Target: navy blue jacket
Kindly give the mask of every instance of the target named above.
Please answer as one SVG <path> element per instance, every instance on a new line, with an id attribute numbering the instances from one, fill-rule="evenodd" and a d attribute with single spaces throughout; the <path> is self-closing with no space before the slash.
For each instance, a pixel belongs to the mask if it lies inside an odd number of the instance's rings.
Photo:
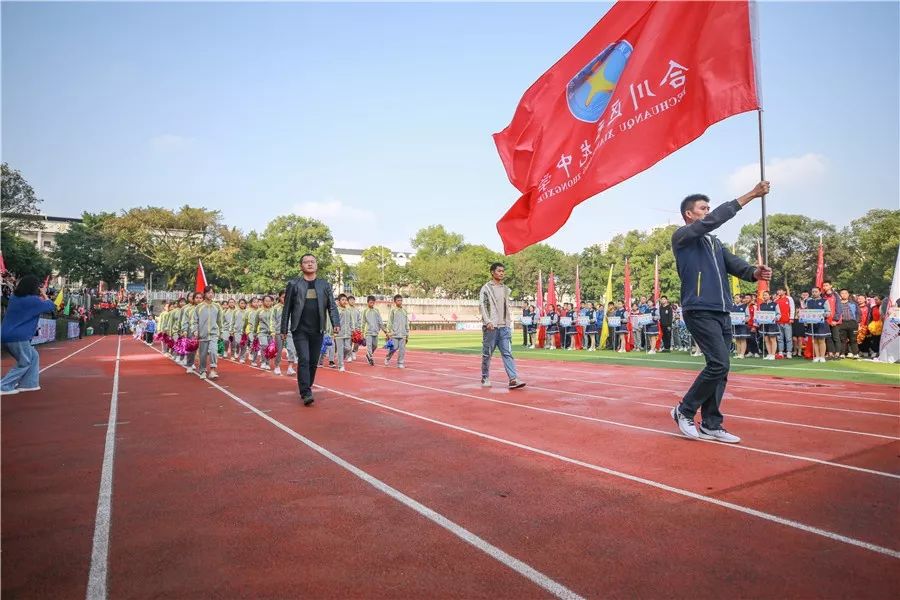
<path id="1" fill-rule="evenodd" d="M 742 206 L 734 199 L 717 207 L 703 219 L 681 227 L 672 234 L 672 246 L 681 283 L 681 297 L 682 307 L 684 311 L 704 310 L 728 313 L 732 304 L 732 300 L 727 275 L 732 275 L 747 281 L 755 281 L 754 274 L 755 268 L 729 251 L 711 232 L 735 216 Z"/>

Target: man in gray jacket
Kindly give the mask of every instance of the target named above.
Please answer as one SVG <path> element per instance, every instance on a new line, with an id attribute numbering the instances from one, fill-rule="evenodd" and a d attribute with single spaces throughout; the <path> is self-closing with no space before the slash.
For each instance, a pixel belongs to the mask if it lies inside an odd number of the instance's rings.
<path id="1" fill-rule="evenodd" d="M 494 262 L 490 268 L 492 279 L 482 287 L 479 296 L 479 306 L 483 324 L 482 371 L 481 387 L 490 387 L 489 375 L 490 363 L 494 350 L 499 347 L 505 370 L 509 379 L 508 388 L 519 389 L 527 384 L 518 380 L 514 361 L 511 351 L 512 327 L 512 311 L 510 305 L 510 289 L 502 283 L 505 276 L 505 268 L 502 263 Z"/>
<path id="2" fill-rule="evenodd" d="M 285 292 L 285 302 L 281 320 L 280 329 L 283 343 L 290 332 L 292 336 L 298 357 L 298 368 L 297 373 L 300 395 L 305 406 L 311 405 L 314 401 L 312 391 L 328 315 L 332 323 L 339 324 L 340 320 L 332 288 L 327 280 L 317 278 L 317 260 L 314 255 L 306 254 L 301 259 L 302 277 L 292 279 L 287 285 Z M 340 334 L 340 326 L 335 326 L 333 330 L 334 335 Z"/>

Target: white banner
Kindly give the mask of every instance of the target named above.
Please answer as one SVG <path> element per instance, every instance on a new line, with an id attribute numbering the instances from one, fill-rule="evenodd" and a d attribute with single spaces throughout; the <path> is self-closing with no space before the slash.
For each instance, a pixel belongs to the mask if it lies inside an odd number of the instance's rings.
<path id="1" fill-rule="evenodd" d="M 731 312 L 730 315 L 731 325 L 742 325 L 746 323 L 747 317 L 746 313 L 742 312 Z"/>
<path id="2" fill-rule="evenodd" d="M 560 317 L 559 321 L 559 325 L 562 327 L 568 327 L 572 325 L 572 319 L 571 317 L 563 316 L 565 317 Z"/>
<path id="3" fill-rule="evenodd" d="M 607 318 L 607 322 L 609 327 L 618 328 L 621 324 L 621 317 L 615 316 L 611 316 Z"/>
<path id="4" fill-rule="evenodd" d="M 591 322 L 591 321 L 590 317 L 586 316 L 578 316 L 577 321 L 578 325 L 584 327 L 588 326 Z"/>
<path id="5" fill-rule="evenodd" d="M 806 324 L 825 323 L 825 309 L 799 309 L 798 314 L 798 318 L 799 322 Z"/>
<path id="6" fill-rule="evenodd" d="M 67 338 L 72 339 L 77 338 L 79 334 L 79 322 L 75 321 L 69 321 L 67 325 Z"/>
<path id="7" fill-rule="evenodd" d="M 900 298 L 900 247 L 898 253 L 891 287 L 888 299 L 888 314 L 883 316 L 884 320 L 879 352 L 878 361 L 890 363 L 900 362 L 900 322 L 897 317 L 900 317 L 900 308 L 897 307 L 897 303 Z"/>
<path id="8" fill-rule="evenodd" d="M 54 341 L 56 336 L 56 321 L 52 319 L 40 318 L 39 317 L 37 331 L 36 335 L 32 338 L 31 343 L 33 345 Z"/>
<path id="9" fill-rule="evenodd" d="M 456 327 L 457 331 L 463 331 L 482 330 L 482 323 L 478 322 L 457 322 Z"/>
<path id="10" fill-rule="evenodd" d="M 757 311 L 755 314 L 755 322 L 758 324 L 774 324 L 776 321 L 776 311 Z"/>
<path id="11" fill-rule="evenodd" d="M 533 317 L 531 316 L 523 316 L 522 318 L 521 316 L 521 321 L 522 325 L 527 326 L 529 326 L 533 324 Z"/>

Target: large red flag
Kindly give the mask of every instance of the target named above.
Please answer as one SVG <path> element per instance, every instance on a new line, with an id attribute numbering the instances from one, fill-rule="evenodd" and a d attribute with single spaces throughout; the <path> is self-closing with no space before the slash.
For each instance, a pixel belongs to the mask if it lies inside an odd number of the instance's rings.
<path id="1" fill-rule="evenodd" d="M 824 282 L 824 251 L 821 234 L 820 236 L 820 242 L 818 250 L 817 268 L 815 282 L 815 286 L 821 290 Z"/>
<path id="2" fill-rule="evenodd" d="M 202 261 L 198 259 L 198 265 L 196 275 L 195 292 L 203 292 L 208 285 L 203 266 Z"/>
<path id="3" fill-rule="evenodd" d="M 508 255 L 555 234 L 566 221 L 575 205 L 646 169 L 702 134 L 709 126 L 732 115 L 758 109 L 748 1 L 729 2 L 677 2 L 619 1 L 573 48 L 525 92 L 508 127 L 493 137 L 510 181 L 523 194 L 496 224 Z"/>
<path id="4" fill-rule="evenodd" d="M 626 257 L 625 262 L 624 289 L 625 317 L 627 321 L 626 351 L 630 351 L 634 348 L 633 335 L 633 326 L 631 318 L 631 302 L 632 298 L 630 266 Z"/>

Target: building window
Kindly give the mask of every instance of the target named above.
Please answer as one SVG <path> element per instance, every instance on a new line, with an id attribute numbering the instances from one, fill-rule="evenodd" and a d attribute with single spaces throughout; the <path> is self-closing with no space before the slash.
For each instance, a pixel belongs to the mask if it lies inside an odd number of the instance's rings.
<path id="1" fill-rule="evenodd" d="M 44 241 L 43 243 L 43 247 L 46 249 L 48 249 L 52 248 L 52 242 L 50 241 Z"/>

